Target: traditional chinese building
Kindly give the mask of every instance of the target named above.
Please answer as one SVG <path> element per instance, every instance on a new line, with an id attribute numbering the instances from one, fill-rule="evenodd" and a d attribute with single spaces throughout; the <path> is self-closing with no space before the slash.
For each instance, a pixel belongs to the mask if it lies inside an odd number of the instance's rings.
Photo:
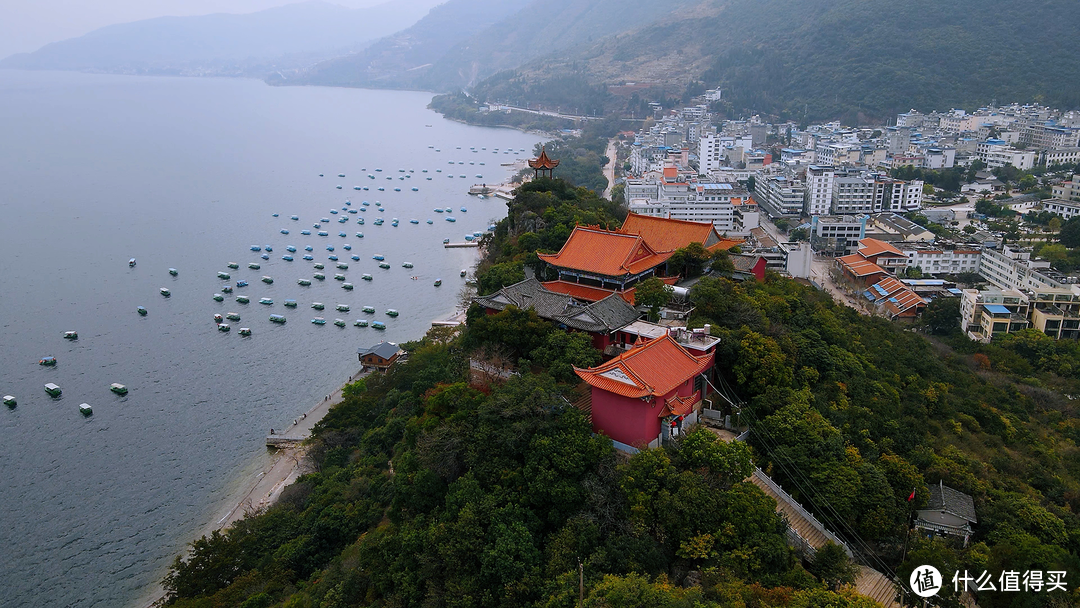
<path id="1" fill-rule="evenodd" d="M 629 303 L 615 294 L 607 293 L 606 297 L 594 302 L 579 300 L 569 295 L 549 291 L 533 277 L 513 285 L 507 286 L 492 295 L 474 298 L 474 302 L 484 307 L 490 314 L 494 314 L 512 305 L 523 310 L 532 309 L 542 318 L 552 322 L 564 330 L 588 332 L 592 337 L 593 347 L 603 351 L 615 342 L 617 331 L 637 320 L 641 314 Z"/>
<path id="2" fill-rule="evenodd" d="M 551 178 L 553 175 L 553 170 L 559 165 L 560 161 L 556 159 L 550 159 L 546 154 L 546 149 L 542 147 L 542 152 L 538 158 L 528 160 L 529 167 L 534 169 L 534 178 L 544 176 Z"/>
<path id="3" fill-rule="evenodd" d="M 937 486 L 929 485 L 930 498 L 925 508 L 918 511 L 915 527 L 933 534 L 943 534 L 957 536 L 963 538 L 965 547 L 973 531 L 970 525 L 978 523 L 973 500 L 971 496 L 947 486 L 940 482 Z"/>
<path id="4" fill-rule="evenodd" d="M 591 387 L 591 416 L 594 430 L 610 437 L 621 450 L 630 451 L 647 446 L 655 447 L 696 420 L 701 407 L 705 382 L 703 374 L 713 366 L 713 353 L 695 357 L 668 334 L 642 342 L 612 360 L 590 369 L 575 368 L 575 372 Z"/>

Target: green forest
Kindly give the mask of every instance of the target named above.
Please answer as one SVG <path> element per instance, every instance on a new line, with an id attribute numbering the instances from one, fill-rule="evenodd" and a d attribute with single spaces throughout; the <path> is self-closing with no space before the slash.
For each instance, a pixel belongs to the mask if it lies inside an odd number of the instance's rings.
<path id="1" fill-rule="evenodd" d="M 586 336 L 557 329 L 528 310 L 508 309 L 492 317 L 472 310 L 462 331 L 440 327 L 405 347 L 410 357 L 387 373 L 355 382 L 316 429 L 310 450 L 315 471 L 289 487 L 274 507 L 193 543 L 191 554 L 177 558 L 165 582 L 169 604 L 177 607 L 502 606 L 567 607 L 578 605 L 618 607 L 871 607 L 877 604 L 850 591 L 851 565 L 826 549 L 803 561 L 788 546 L 773 500 L 743 479 L 758 465 L 851 546 L 857 558 L 905 581 L 914 567 L 929 562 L 944 571 L 1080 570 L 1080 420 L 1071 395 L 1080 394 L 1080 347 L 1028 331 L 985 346 L 861 315 L 813 289 L 770 273 L 763 282 L 704 277 L 691 292 L 694 327 L 709 324 L 719 340 L 715 380 L 734 398 L 733 414 L 752 429 L 747 443 L 724 443 L 703 427 L 684 434 L 672 445 L 627 456 L 591 430 L 586 418 L 565 399 L 575 387 L 572 368 L 600 360 Z M 556 179 L 535 181 L 521 190 L 489 242 L 489 259 L 477 274 L 485 292 L 509 281 L 537 249 L 559 249 L 574 222 L 612 225 L 619 211 L 590 191 Z M 942 482 L 974 497 L 978 519 L 972 543 L 926 538 L 910 529 L 913 512 L 928 501 L 927 485 Z M 1078 605 L 1080 597 L 1073 580 L 1065 592 L 979 594 L 983 608 Z M 495 351 L 502 352 L 520 373 L 505 383 L 470 382 L 469 357 Z M 959 606 L 947 584 L 938 605 Z"/>

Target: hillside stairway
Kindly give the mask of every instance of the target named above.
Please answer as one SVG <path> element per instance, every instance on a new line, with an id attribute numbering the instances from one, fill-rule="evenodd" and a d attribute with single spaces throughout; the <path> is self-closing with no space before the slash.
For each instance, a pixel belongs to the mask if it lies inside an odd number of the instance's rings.
<path id="1" fill-rule="evenodd" d="M 777 505 L 777 512 L 784 516 L 789 526 L 789 540 L 796 549 L 807 557 L 812 557 L 815 551 L 830 540 L 845 549 L 850 556 L 850 549 L 772 480 L 758 468 L 748 480 L 774 499 Z M 902 608 L 896 600 L 896 586 L 893 581 L 880 572 L 867 566 L 861 566 L 854 586 L 857 592 L 874 600 L 886 608 Z"/>

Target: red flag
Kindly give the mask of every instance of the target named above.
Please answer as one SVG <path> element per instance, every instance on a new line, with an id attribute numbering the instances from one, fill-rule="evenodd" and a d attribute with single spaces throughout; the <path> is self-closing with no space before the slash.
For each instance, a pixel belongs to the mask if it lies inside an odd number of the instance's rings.
<path id="1" fill-rule="evenodd" d="M 909 502 L 913 500 L 915 496 L 915 489 L 913 489 L 907 500 Z"/>

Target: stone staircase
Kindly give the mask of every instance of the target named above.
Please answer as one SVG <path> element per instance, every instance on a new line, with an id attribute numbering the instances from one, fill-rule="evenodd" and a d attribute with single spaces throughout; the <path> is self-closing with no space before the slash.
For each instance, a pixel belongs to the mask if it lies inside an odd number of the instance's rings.
<path id="1" fill-rule="evenodd" d="M 777 512 L 784 516 L 789 526 L 789 536 L 795 545 L 810 555 L 830 540 L 843 547 L 851 554 L 847 546 L 830 532 L 808 512 L 758 468 L 748 480 L 774 499 L 777 505 Z M 896 600 L 896 586 L 893 581 L 877 570 L 866 566 L 861 566 L 854 586 L 857 592 L 876 601 L 885 608 L 902 608 Z"/>

